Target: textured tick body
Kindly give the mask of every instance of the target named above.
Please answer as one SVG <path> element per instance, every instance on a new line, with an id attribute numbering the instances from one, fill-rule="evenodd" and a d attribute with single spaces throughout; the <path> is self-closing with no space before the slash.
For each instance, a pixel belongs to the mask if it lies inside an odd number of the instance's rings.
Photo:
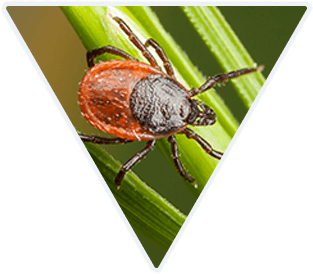
<path id="1" fill-rule="evenodd" d="M 89 123 L 100 130 L 113 135 L 131 140 L 148 140 L 162 138 L 181 130 L 187 126 L 186 119 L 190 113 L 191 107 L 186 89 L 174 80 L 161 72 L 146 64 L 135 61 L 114 60 L 100 63 L 92 67 L 87 73 L 81 82 L 79 94 L 79 102 L 82 113 Z"/>
<path id="2" fill-rule="evenodd" d="M 79 104 L 83 115 L 90 124 L 101 131 L 117 136 L 111 139 L 93 136 L 79 135 L 84 142 L 91 142 L 99 144 L 117 144 L 143 140 L 147 141 L 146 146 L 123 165 L 115 180 L 115 184 L 119 187 L 124 176 L 128 170 L 147 155 L 154 148 L 157 139 L 167 137 L 172 149 L 172 157 L 179 173 L 186 181 L 193 182 L 197 186 L 192 177 L 186 173 L 179 159 L 178 148 L 174 133 L 184 134 L 187 138 L 195 140 L 208 154 L 220 160 L 223 154 L 215 150 L 202 138 L 187 127 L 187 125 L 198 126 L 213 125 L 216 121 L 215 112 L 208 106 L 192 97 L 213 87 L 217 83 L 224 83 L 230 79 L 254 72 L 261 71 L 263 67 L 243 69 L 224 74 L 217 75 L 209 79 L 200 87 L 187 91 L 175 78 L 173 69 L 162 48 L 151 37 L 144 45 L 121 18 L 113 17 L 132 43 L 141 51 L 145 58 L 149 61 L 150 65 L 140 62 L 122 50 L 111 46 L 107 46 L 87 52 L 87 62 L 90 69 L 84 77 L 80 85 L 79 94 Z M 113 60 L 94 64 L 95 57 L 106 53 L 114 54 L 127 60 Z M 161 69 L 148 49 L 149 46 L 153 47 L 163 62 L 166 74 Z"/>
<path id="3" fill-rule="evenodd" d="M 187 90 L 186 90 L 174 80 L 164 75 L 152 75 L 144 79 L 143 79 L 136 84 L 130 99 L 130 105 L 134 116 L 141 126 L 156 136 L 164 137 L 181 130 L 187 126 L 187 122 L 186 122 L 191 110 L 191 105 L 188 96 Z"/>

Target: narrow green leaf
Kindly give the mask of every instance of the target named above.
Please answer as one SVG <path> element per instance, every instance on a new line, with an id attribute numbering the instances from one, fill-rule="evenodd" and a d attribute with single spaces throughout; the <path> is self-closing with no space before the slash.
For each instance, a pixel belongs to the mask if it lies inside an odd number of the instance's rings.
<path id="1" fill-rule="evenodd" d="M 181 8 L 188 18 L 216 59 L 225 72 L 227 72 L 243 68 L 255 66 L 255 63 L 236 35 L 233 31 L 220 12 L 217 7 L 195 6 L 186 6 Z M 257 95 L 265 81 L 265 80 L 260 71 L 240 78 L 231 80 L 232 83 L 238 95 L 248 110 L 254 101 Z"/>

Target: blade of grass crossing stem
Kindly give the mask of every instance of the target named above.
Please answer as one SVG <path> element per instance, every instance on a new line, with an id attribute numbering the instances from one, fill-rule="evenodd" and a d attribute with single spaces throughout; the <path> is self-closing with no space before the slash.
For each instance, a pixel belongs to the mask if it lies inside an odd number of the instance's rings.
<path id="1" fill-rule="evenodd" d="M 255 66 L 255 63 L 229 25 L 217 7 L 196 6 L 185 6 L 181 8 L 192 24 L 225 72 L 227 72 L 243 68 Z M 249 109 L 265 81 L 265 80 L 260 71 L 240 78 L 231 80 L 232 83 L 238 95 L 247 109 Z"/>

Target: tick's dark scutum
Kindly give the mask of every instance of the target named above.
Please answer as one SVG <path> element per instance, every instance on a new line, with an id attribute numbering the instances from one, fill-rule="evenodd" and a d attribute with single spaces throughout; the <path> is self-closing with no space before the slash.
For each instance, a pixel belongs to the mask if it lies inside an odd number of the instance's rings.
<path id="1" fill-rule="evenodd" d="M 139 81 L 135 86 L 130 99 L 130 106 L 134 116 L 141 125 L 143 127 L 152 133 L 157 135 L 160 134 L 165 134 L 176 131 L 186 126 L 186 122 L 191 110 L 191 105 L 189 100 L 187 91 L 174 80 L 164 75 L 151 75 L 144 79 Z"/>

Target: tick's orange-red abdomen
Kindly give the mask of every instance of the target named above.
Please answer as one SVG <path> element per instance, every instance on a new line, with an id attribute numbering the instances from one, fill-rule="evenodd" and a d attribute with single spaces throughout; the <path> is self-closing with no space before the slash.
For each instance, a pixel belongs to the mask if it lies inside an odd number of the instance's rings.
<path id="1" fill-rule="evenodd" d="M 124 139 L 135 140 L 149 140 L 162 137 L 163 136 L 156 136 L 141 126 L 134 117 L 130 105 L 130 97 L 137 82 L 153 74 L 163 74 L 162 72 L 146 64 L 137 61 L 111 60 L 112 61 L 102 62 L 97 64 L 88 71 L 81 82 L 79 92 L 79 104 L 83 115 L 91 125 L 102 131 Z"/>

